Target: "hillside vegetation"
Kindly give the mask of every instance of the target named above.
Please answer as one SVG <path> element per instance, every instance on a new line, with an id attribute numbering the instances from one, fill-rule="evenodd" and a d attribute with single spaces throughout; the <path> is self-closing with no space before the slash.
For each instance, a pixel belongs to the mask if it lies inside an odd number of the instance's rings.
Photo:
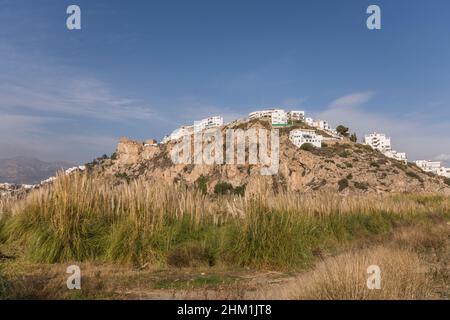
<path id="1" fill-rule="evenodd" d="M 450 211 L 450 198 L 442 195 L 398 194 L 385 195 L 343 196 L 338 193 L 318 193 L 297 194 L 281 192 L 274 194 L 270 187 L 261 182 L 257 195 L 206 195 L 202 190 L 180 185 L 157 184 L 143 179 L 117 185 L 106 179 L 96 179 L 89 175 L 77 173 L 69 176 L 60 175 L 55 183 L 31 192 L 25 199 L 15 201 L 3 199 L 0 203 L 0 254 L 7 260 L 0 259 L 0 267 L 8 261 L 23 266 L 28 264 L 81 263 L 98 263 L 131 268 L 207 268 L 213 271 L 217 268 L 263 270 L 278 270 L 284 272 L 297 272 L 310 269 L 318 262 L 357 248 L 370 248 L 392 238 L 402 244 L 401 229 L 420 230 L 420 236 L 407 237 L 408 247 L 423 253 L 431 250 L 448 251 Z M 340 285 L 337 281 L 332 293 L 325 277 L 336 277 L 328 273 L 321 276 L 319 268 L 315 286 L 325 286 L 301 292 L 290 290 L 286 298 L 327 298 L 338 297 L 340 292 L 350 298 L 360 297 L 358 292 L 340 290 L 339 285 L 355 291 L 351 275 Z M 415 297 L 427 297 L 431 286 L 443 288 L 450 273 L 444 269 L 437 276 L 427 275 L 427 293 L 414 287 Z M 11 298 L 10 288 L 21 291 L 30 284 L 16 286 L 24 280 L 10 280 L 16 272 L 2 278 L 0 269 L 0 290 Z M 41 295 L 44 289 L 40 289 L 34 295 Z M 410 261 L 420 261 L 414 255 Z M 411 270 L 422 269 L 417 264 Z M 337 271 L 344 265 L 332 269 Z"/>
<path id="2" fill-rule="evenodd" d="M 261 165 L 227 165 L 173 164 L 170 154 L 177 142 L 172 142 L 155 146 L 144 146 L 143 143 L 122 138 L 112 159 L 100 159 L 90 166 L 91 172 L 101 177 L 108 176 L 120 181 L 130 181 L 141 178 L 149 180 L 188 185 L 192 187 L 202 183 L 206 193 L 214 193 L 217 184 L 229 184 L 233 187 L 252 193 L 256 193 L 261 180 L 275 192 L 339 192 L 344 195 L 349 194 L 422 192 L 437 193 L 450 195 L 450 185 L 445 179 L 424 172 L 414 164 L 406 164 L 386 157 L 382 153 L 364 145 L 356 143 L 347 138 L 339 141 L 325 141 L 322 148 L 317 149 L 312 146 L 299 148 L 292 144 L 289 138 L 289 131 L 298 128 L 314 129 L 299 121 L 291 127 L 279 129 L 280 137 L 280 164 L 278 172 L 271 176 L 261 176 Z M 231 123 L 221 129 L 224 136 L 227 129 L 256 129 L 261 128 L 270 129 L 270 124 L 264 121 L 251 120 Z"/>

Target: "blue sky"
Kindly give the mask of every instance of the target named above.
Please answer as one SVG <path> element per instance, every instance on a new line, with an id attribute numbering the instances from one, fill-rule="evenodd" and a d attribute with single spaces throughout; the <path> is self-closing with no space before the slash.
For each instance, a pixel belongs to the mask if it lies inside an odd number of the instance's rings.
<path id="1" fill-rule="evenodd" d="M 334 125 L 346 124 L 361 137 L 365 133 L 380 131 L 391 135 L 394 149 L 407 152 L 410 159 L 433 159 L 450 160 L 450 2 L 444 0 L 420 1 L 310 0 L 306 1 L 206 0 L 173 1 L 63 0 L 0 0 L 0 158 L 22 155 L 35 156 L 47 160 L 53 159 L 85 162 L 104 153 L 112 153 L 120 135 L 137 139 L 160 138 L 182 124 L 189 123 L 208 115 L 222 115 L 228 120 L 244 116 L 252 110 L 276 106 L 292 109 L 302 109 L 314 117 L 326 119 Z M 66 7 L 71 4 L 80 5 L 82 12 L 82 31 L 69 31 L 66 27 Z M 366 28 L 366 8 L 371 4 L 380 5 L 382 15 L 382 30 L 372 32 Z"/>

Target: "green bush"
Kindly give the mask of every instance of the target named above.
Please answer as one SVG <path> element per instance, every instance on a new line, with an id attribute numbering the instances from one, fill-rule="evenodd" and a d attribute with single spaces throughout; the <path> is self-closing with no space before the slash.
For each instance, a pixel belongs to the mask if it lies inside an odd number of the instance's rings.
<path id="1" fill-rule="evenodd" d="M 339 188 L 339 192 L 343 191 L 345 189 L 349 186 L 349 182 L 348 182 L 347 178 L 345 178 L 340 180 L 339 180 L 338 184 Z"/>
<path id="2" fill-rule="evenodd" d="M 336 131 L 340 134 L 345 137 L 348 137 L 349 135 L 348 130 L 349 132 L 349 128 L 342 125 L 340 125 L 336 127 Z"/>
<path id="3" fill-rule="evenodd" d="M 407 171 L 406 173 L 407 175 L 420 181 L 421 182 L 423 182 L 423 179 L 416 173 L 412 171 Z"/>
<path id="4" fill-rule="evenodd" d="M 371 162 L 370 165 L 371 166 L 377 168 L 379 168 L 380 167 L 379 163 L 375 162 Z"/>
<path id="5" fill-rule="evenodd" d="M 444 183 L 450 186 L 450 178 L 444 178 Z"/>
<path id="6" fill-rule="evenodd" d="M 361 190 L 368 190 L 369 186 L 367 182 L 354 182 L 354 187 Z"/>
<path id="7" fill-rule="evenodd" d="M 306 151 L 314 151 L 316 149 L 312 144 L 308 143 L 305 143 L 301 145 L 300 149 Z"/>
<path id="8" fill-rule="evenodd" d="M 224 194 L 229 194 L 233 193 L 234 188 L 233 187 L 230 183 L 224 182 L 220 182 L 216 184 L 214 188 L 214 193 L 217 194 L 223 195 Z"/>
<path id="9" fill-rule="evenodd" d="M 204 176 L 202 175 L 196 180 L 197 187 L 201 192 L 202 194 L 206 195 L 207 193 L 207 183 L 208 179 Z"/>

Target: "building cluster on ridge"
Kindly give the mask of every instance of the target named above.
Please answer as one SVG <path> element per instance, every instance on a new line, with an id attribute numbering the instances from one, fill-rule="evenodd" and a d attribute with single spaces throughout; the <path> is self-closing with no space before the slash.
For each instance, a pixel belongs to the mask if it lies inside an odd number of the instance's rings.
<path id="1" fill-rule="evenodd" d="M 321 148 L 324 140 L 338 140 L 343 139 L 343 136 L 325 120 L 314 120 L 313 118 L 305 116 L 305 111 L 297 110 L 286 111 L 279 108 L 273 108 L 262 110 L 254 111 L 249 114 L 246 120 L 251 120 L 256 119 L 270 121 L 273 127 L 289 127 L 296 121 L 303 122 L 313 129 L 294 129 L 290 131 L 289 137 L 292 143 L 299 148 L 306 143 L 310 144 L 317 148 Z M 161 143 L 166 143 L 170 141 L 177 140 L 184 136 L 203 131 L 204 130 L 223 126 L 224 122 L 222 116 L 212 116 L 199 121 L 195 121 L 193 125 L 185 125 L 175 130 L 169 135 L 164 137 Z M 406 153 L 393 150 L 391 146 L 391 139 L 384 134 L 375 132 L 365 136 L 364 143 L 381 152 L 387 157 L 406 163 L 408 162 Z M 419 160 L 415 164 L 426 172 L 431 172 L 440 176 L 450 177 L 450 168 L 443 167 L 440 162 L 433 161 Z M 320 134 L 316 130 L 321 130 L 324 134 Z"/>
<path id="2" fill-rule="evenodd" d="M 387 157 L 400 161 L 407 163 L 407 158 L 406 153 L 397 151 L 392 149 L 391 144 L 391 138 L 386 136 L 385 134 L 375 132 L 365 136 L 364 144 L 371 146 L 372 148 L 381 152 Z"/>
<path id="3" fill-rule="evenodd" d="M 434 174 L 450 178 L 450 168 L 443 167 L 441 162 L 439 161 L 417 160 L 419 161 L 415 161 L 416 165 L 424 171 L 434 173 Z"/>

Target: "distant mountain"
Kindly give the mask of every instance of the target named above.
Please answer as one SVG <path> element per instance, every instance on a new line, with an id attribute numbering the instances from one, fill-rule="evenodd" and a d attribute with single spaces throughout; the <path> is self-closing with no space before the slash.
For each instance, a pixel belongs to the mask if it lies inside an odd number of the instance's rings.
<path id="1" fill-rule="evenodd" d="M 4 159 L 0 159 L 0 183 L 25 184 L 35 184 L 52 176 L 54 176 L 57 171 L 75 166 L 71 163 L 62 161 L 48 162 L 42 161 L 38 159 L 26 157 L 14 157 L 16 158 Z"/>

